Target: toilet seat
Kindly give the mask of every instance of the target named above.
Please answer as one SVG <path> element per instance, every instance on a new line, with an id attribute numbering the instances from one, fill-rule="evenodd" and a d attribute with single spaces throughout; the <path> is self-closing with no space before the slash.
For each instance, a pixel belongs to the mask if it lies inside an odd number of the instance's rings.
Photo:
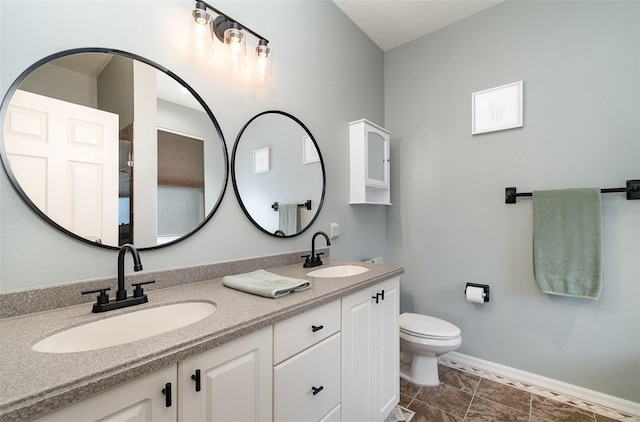
<path id="1" fill-rule="evenodd" d="M 415 337 L 424 339 L 447 340 L 451 340 L 460 337 L 461 333 L 460 329 L 454 325 L 441 319 L 421 314 L 407 313 L 402 313 L 399 317 L 399 322 L 400 332 Z"/>

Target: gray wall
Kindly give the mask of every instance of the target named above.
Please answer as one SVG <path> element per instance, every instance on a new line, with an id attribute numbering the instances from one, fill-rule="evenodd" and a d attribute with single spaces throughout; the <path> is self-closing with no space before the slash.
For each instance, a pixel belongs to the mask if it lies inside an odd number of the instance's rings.
<path id="1" fill-rule="evenodd" d="M 547 296 L 538 290 L 532 271 L 532 200 L 520 198 L 515 205 L 504 205 L 504 187 L 515 186 L 521 191 L 592 186 L 621 187 L 627 179 L 640 178 L 640 2 L 507 2 L 415 41 L 388 51 L 385 56 L 386 127 L 392 131 L 392 164 L 392 194 L 393 205 L 387 213 L 389 257 L 407 269 L 402 281 L 401 308 L 444 318 L 461 327 L 463 340 L 459 352 L 640 403 L 640 201 L 626 201 L 621 194 L 603 195 L 605 285 L 599 301 Z M 524 79 L 524 128 L 471 136 L 470 93 Z M 466 281 L 491 285 L 491 303 L 480 305 L 465 302 L 463 292 Z"/>
<path id="2" fill-rule="evenodd" d="M 332 255 L 354 260 L 386 255 L 385 209 L 381 207 L 353 207 L 348 205 L 348 122 L 362 118 L 383 122 L 384 115 L 383 52 L 358 29 L 331 1 L 218 1 L 216 7 L 268 38 L 274 51 L 273 82 L 264 86 L 229 75 L 215 59 L 207 61 L 188 56 L 192 1 L 84 1 L 66 2 L 54 1 L 30 2 L 1 0 L 0 5 L 0 92 L 4 96 L 10 85 L 26 68 L 41 58 L 62 50 L 89 46 L 117 48 L 143 56 L 170 69 L 194 88 L 211 108 L 221 126 L 230 153 L 236 136 L 244 123 L 257 113 L 270 109 L 280 109 L 295 115 L 307 126 L 319 144 L 327 168 L 327 189 L 324 208 L 310 230 L 295 238 L 279 239 L 261 233 L 245 217 L 236 200 L 230 183 L 219 210 L 203 229 L 182 243 L 167 248 L 141 253 L 145 270 L 157 270 L 309 249 L 312 235 L 317 230 L 328 231 L 329 222 L 341 223 L 341 236 L 332 242 Z M 117 252 L 87 245 L 62 235 L 29 211 L 10 185 L 5 173 L 0 175 L 0 291 L 8 291 L 115 275 Z"/>

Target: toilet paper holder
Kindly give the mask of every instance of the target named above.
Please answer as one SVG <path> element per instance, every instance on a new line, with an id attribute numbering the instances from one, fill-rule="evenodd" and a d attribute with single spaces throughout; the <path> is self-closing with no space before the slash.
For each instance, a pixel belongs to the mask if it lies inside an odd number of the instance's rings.
<path id="1" fill-rule="evenodd" d="M 490 291 L 489 285 L 483 284 L 470 283 L 466 283 L 465 290 L 464 292 L 466 296 L 467 287 L 478 287 L 483 289 L 484 293 L 484 302 L 489 302 L 490 297 L 489 296 L 489 289 Z"/>

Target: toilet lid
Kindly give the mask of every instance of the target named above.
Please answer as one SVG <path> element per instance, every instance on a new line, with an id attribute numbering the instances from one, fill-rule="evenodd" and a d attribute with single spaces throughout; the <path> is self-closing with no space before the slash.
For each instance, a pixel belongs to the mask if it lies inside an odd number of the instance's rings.
<path id="1" fill-rule="evenodd" d="M 407 313 L 402 313 L 399 317 L 399 322 L 400 330 L 410 335 L 423 338 L 444 339 L 451 339 L 459 337 L 461 333 L 460 329 L 454 325 L 441 319 L 421 314 Z"/>

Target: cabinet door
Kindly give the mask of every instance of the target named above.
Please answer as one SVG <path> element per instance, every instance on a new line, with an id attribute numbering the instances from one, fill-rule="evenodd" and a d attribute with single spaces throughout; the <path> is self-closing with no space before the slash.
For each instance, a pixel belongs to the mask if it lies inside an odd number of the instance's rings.
<path id="1" fill-rule="evenodd" d="M 105 392 L 52 413 L 35 421 L 42 422 L 94 421 L 107 422 L 146 422 L 151 421 L 168 422 L 177 420 L 176 392 L 177 382 L 177 373 L 176 364 L 165 369 Z M 171 398 L 170 405 L 162 391 L 170 382 Z"/>
<path id="2" fill-rule="evenodd" d="M 374 127 L 366 125 L 366 142 L 365 155 L 366 169 L 365 182 L 367 185 L 386 188 L 389 186 L 389 148 L 388 135 Z"/>
<path id="3" fill-rule="evenodd" d="M 197 356 L 184 360 L 179 367 L 180 388 L 179 395 L 179 421 L 240 421 L 244 422 L 255 421 L 270 421 L 272 417 L 272 327 L 271 326 L 223 345 Z M 200 391 L 196 391 L 196 381 L 191 377 L 196 375 L 197 370 L 200 375 Z"/>
<path id="4" fill-rule="evenodd" d="M 375 331 L 376 337 L 374 350 L 376 354 L 375 359 L 375 372 L 376 376 L 375 389 L 376 416 L 374 421 L 383 421 L 390 413 L 399 401 L 399 329 L 398 325 L 399 305 L 399 279 L 395 278 L 381 283 L 376 286 L 376 293 L 384 292 L 384 299 L 380 295 L 379 303 L 375 305 Z"/>
<path id="5" fill-rule="evenodd" d="M 375 356 L 374 345 L 375 334 L 373 322 L 375 302 L 372 298 L 371 289 L 366 289 L 342 298 L 342 421 L 346 422 L 363 421 L 374 421 L 375 404 L 374 399 L 374 360 Z"/>
<path id="6" fill-rule="evenodd" d="M 399 401 L 399 333 L 398 324 L 399 302 L 399 278 L 397 277 L 342 299 L 342 335 L 343 339 L 342 358 L 342 421 L 347 422 L 363 421 L 372 422 L 383 422 Z"/>

